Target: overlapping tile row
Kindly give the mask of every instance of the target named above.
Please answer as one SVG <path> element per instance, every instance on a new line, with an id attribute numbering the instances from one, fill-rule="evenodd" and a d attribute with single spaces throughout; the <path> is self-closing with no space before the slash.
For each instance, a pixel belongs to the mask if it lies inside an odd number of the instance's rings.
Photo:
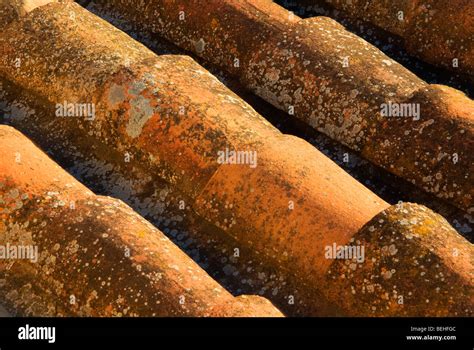
<path id="1" fill-rule="evenodd" d="M 262 293 L 288 315 L 316 315 L 327 316 L 334 315 L 335 309 L 327 304 L 322 294 L 313 294 L 309 309 L 307 301 L 300 296 L 306 288 L 296 281 L 292 280 L 286 271 L 274 268 L 260 261 L 260 254 L 245 242 L 238 242 L 224 231 L 200 217 L 191 207 L 192 199 L 151 171 L 149 165 L 139 160 L 134 160 L 135 154 L 119 152 L 112 146 L 106 145 L 84 135 L 81 139 L 74 134 L 74 127 L 66 130 L 53 122 L 46 123 L 55 112 L 29 92 L 21 90 L 4 82 L 0 89 L 0 97 L 12 108 L 7 108 L 3 120 L 0 113 L 0 121 L 17 126 L 25 132 L 66 169 L 79 179 L 99 192 L 121 199 L 162 230 L 181 248 L 207 271 L 235 295 Z M 48 133 L 48 139 L 43 136 Z"/>
<path id="2" fill-rule="evenodd" d="M 95 195 L 57 165 L 23 135 L 10 126 L 0 126 L 0 218 L 0 241 L 3 253 L 0 262 L 1 299 L 12 313 L 25 316 L 281 316 L 280 312 L 266 299 L 256 296 L 241 296 L 236 298 L 226 291 L 203 270 L 158 230 L 119 200 Z"/>
<path id="3" fill-rule="evenodd" d="M 298 0 L 297 3 L 308 6 L 320 4 L 324 1 L 350 16 L 370 22 L 375 25 L 402 38 L 406 48 L 409 52 L 434 65 L 440 65 L 454 71 L 459 71 L 474 76 L 474 3 L 468 0 L 441 1 L 431 0 L 418 0 L 414 1 L 398 0 L 377 0 L 373 1 L 361 0 L 346 1 L 342 0 Z"/>
<path id="4" fill-rule="evenodd" d="M 195 209 L 205 216 L 215 210 L 216 204 L 225 208 L 225 200 L 219 199 L 209 208 L 212 187 L 207 185 L 211 179 L 221 182 L 229 173 L 233 174 L 227 186 L 235 186 L 230 181 L 248 173 L 251 177 L 245 187 L 236 192 L 239 203 L 228 203 L 228 209 L 236 217 L 217 219 L 210 217 L 210 221 L 224 227 L 247 224 L 247 232 L 234 231 L 245 245 L 251 239 L 257 239 L 261 247 L 268 238 L 277 245 L 270 244 L 271 255 L 278 245 L 282 253 L 294 255 L 291 250 L 306 249 L 305 245 L 320 240 L 313 233 L 318 232 L 322 241 L 344 241 L 387 205 L 304 141 L 291 137 L 285 137 L 211 75 L 189 58 L 177 56 L 157 56 L 106 23 L 76 5 L 59 5 L 51 4 L 38 9 L 25 19 L 10 26 L 2 35 L 2 51 L 12 53 L 12 57 L 5 57 L 1 68 L 3 76 L 14 81 L 41 99 L 52 101 L 48 120 L 38 121 L 42 135 L 65 134 L 63 139 L 73 141 L 76 146 L 85 148 L 95 144 L 104 143 L 111 146 L 120 154 L 130 153 L 134 161 L 148 167 L 149 175 L 166 179 L 194 201 L 200 200 Z M 97 113 L 94 121 L 68 117 L 59 118 L 55 114 L 55 104 L 62 101 L 95 103 Z M 254 168 L 249 164 L 218 164 L 218 153 L 227 151 L 258 151 Z M 13 56 L 21 58 L 22 65 L 12 71 L 9 66 Z M 245 218 L 240 211 L 259 210 Z M 274 198 L 273 205 L 266 206 L 269 193 Z M 267 219 L 267 227 L 255 227 L 263 219 Z M 228 188 L 213 187 L 222 196 Z M 311 255 L 323 255 L 323 250 L 315 248 Z M 18 51 L 18 41 L 24 44 L 23 54 Z M 294 237 L 282 237 L 286 232 L 294 232 Z M 304 168 L 295 167 L 299 157 Z M 19 127 L 30 124 L 23 120 L 18 123 Z M 308 223 L 296 223 L 300 216 Z M 75 22 L 70 21 L 70 14 L 74 12 Z M 281 149 L 288 149 L 288 154 L 281 153 Z M 107 158 L 112 153 L 102 152 Z M 36 28 L 33 32 L 25 28 Z"/>
<path id="5" fill-rule="evenodd" d="M 319 17 L 303 20 L 268 0 L 248 1 L 227 0 L 195 1 L 156 1 L 136 4 L 128 0 L 94 1 L 94 6 L 119 15 L 146 31 L 160 35 L 185 49 L 190 50 L 238 77 L 248 87 L 273 105 L 290 113 L 322 132 L 355 150 L 374 163 L 465 210 L 472 208 L 473 199 L 472 176 L 473 118 L 474 102 L 457 90 L 444 86 L 427 84 L 365 41 L 347 31 L 335 21 L 325 17 Z"/>
<path id="6" fill-rule="evenodd" d="M 286 112 L 278 109 L 251 92 L 247 89 L 234 77 L 205 60 L 190 53 L 197 62 L 214 75 L 230 89 L 249 104 L 284 134 L 291 134 L 303 138 L 335 162 L 348 173 L 386 201 L 393 204 L 401 200 L 425 205 L 446 218 L 452 226 L 471 243 L 473 239 L 471 224 L 473 218 L 465 211 L 456 207 L 452 204 L 431 194 L 395 175 L 362 158 L 359 154 L 316 130 L 296 118 L 288 118 Z M 134 24 L 116 14 L 112 14 L 99 6 L 97 9 L 94 3 L 90 3 L 86 8 L 93 13 L 112 24 L 149 48 L 158 55 L 173 54 L 183 55 L 187 52 L 161 37 L 147 33 Z M 298 12 L 298 7 L 287 6 L 301 15 L 309 15 L 315 8 L 307 8 L 305 12 Z M 10 109 L 6 107 L 7 114 Z M 129 204 L 129 200 L 123 199 Z M 216 254 L 205 254 L 208 256 Z M 346 20 L 344 16 L 341 20 Z M 390 51 L 390 56 L 394 51 Z"/>
<path id="7" fill-rule="evenodd" d="M 304 305 L 310 314 L 321 301 L 316 296 L 322 295 L 343 315 L 472 315 L 472 245 L 462 238 L 439 216 L 422 207 L 408 205 L 410 210 L 389 208 L 387 204 L 354 180 L 310 145 L 297 138 L 283 135 L 190 58 L 181 56 L 158 56 L 100 19 L 74 4 L 50 4 L 38 8 L 29 15 L 10 25 L 0 33 L 0 49 L 7 54 L 0 61 L 2 79 L 14 82 L 20 90 L 29 92 L 45 103 L 44 120 L 34 120 L 35 128 L 52 138 L 67 140 L 63 145 L 73 151 L 94 148 L 112 149 L 119 154 L 129 153 L 135 162 L 148 171 L 148 176 L 164 179 L 188 196 L 195 211 L 244 246 L 252 249 L 263 263 L 299 283 Z M 366 242 L 371 260 L 355 258 L 351 263 L 340 265 L 337 256 L 330 257 L 330 248 L 358 244 Z M 437 263 L 439 291 L 433 292 L 424 304 L 418 301 L 428 293 L 423 289 L 424 261 Z M 94 105 L 95 113 L 87 118 L 61 115 L 67 105 L 84 104 Z M 362 302 L 357 305 L 339 298 L 348 280 L 353 280 L 354 297 Z M 397 298 L 388 292 L 392 275 L 397 277 Z M 226 156 L 233 151 L 245 152 L 241 163 Z M 110 153 L 101 152 L 102 156 L 112 162 L 122 162 Z M 425 222 L 440 229 L 427 231 Z M 24 119 L 16 122 L 20 127 L 29 124 Z M 20 58 L 21 64 L 11 67 L 16 58 Z M 412 253 L 405 255 L 403 249 L 410 249 Z M 367 291 L 366 298 L 357 295 Z M 370 238 L 363 235 L 368 229 Z M 369 241 L 378 235 L 379 240 Z"/>

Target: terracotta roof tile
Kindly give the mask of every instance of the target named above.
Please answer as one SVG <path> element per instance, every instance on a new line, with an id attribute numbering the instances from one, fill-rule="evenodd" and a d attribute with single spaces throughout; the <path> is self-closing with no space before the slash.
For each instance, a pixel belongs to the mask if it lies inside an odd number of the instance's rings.
<path id="1" fill-rule="evenodd" d="M 222 0 L 174 2 L 157 1 L 132 7 L 129 0 L 91 2 L 122 17 L 148 32 L 159 34 L 185 49 L 193 52 L 237 76 L 251 90 L 277 107 L 295 114 L 300 119 L 338 141 L 361 153 L 370 161 L 465 210 L 472 208 L 474 194 L 472 186 L 472 153 L 474 102 L 463 94 L 447 87 L 430 86 L 399 64 L 331 19 L 319 17 L 303 20 L 268 0 L 250 1 Z M 407 108 L 419 108 L 419 113 L 402 117 L 384 111 L 394 105 L 400 110 Z M 435 138 L 431 135 L 444 135 Z"/>
<path id="2" fill-rule="evenodd" d="M 8 309 L 17 315 L 32 316 L 281 316 L 280 312 L 265 299 L 255 296 L 242 296 L 236 299 L 215 282 L 195 263 L 158 230 L 119 200 L 95 195 L 57 165 L 20 133 L 9 126 L 0 126 L 0 215 L 1 219 L 0 240 L 2 247 L 10 247 L 11 251 L 19 247 L 35 247 L 38 253 L 30 255 L 32 259 L 0 260 L 2 288 L 0 294 Z"/>
<path id="3" fill-rule="evenodd" d="M 282 134 L 247 104 L 189 57 L 172 55 L 158 56 L 109 24 L 75 4 L 55 4 L 44 5 L 0 31 L 0 48 L 5 54 L 0 60 L 0 81 L 22 94 L 34 96 L 41 108 L 9 121 L 40 144 L 63 149 L 62 156 L 71 160 L 87 157 L 89 152 L 107 167 L 123 167 L 125 154 L 131 158 L 130 176 L 137 181 L 132 195 L 144 202 L 150 195 L 150 188 L 164 181 L 185 196 L 193 211 L 215 228 L 206 235 L 193 236 L 204 244 L 215 238 L 229 251 L 235 250 L 235 242 L 244 249 L 252 251 L 260 264 L 286 278 L 295 288 L 298 307 L 310 315 L 317 315 L 323 309 L 334 315 L 472 315 L 473 297 L 473 246 L 455 232 L 443 218 L 424 207 L 407 203 L 392 207 L 355 180 L 311 145 L 299 138 Z M 210 0 L 198 10 L 225 9 L 226 19 L 202 28 L 192 26 L 204 21 L 193 8 L 186 9 L 186 26 L 169 32 L 173 41 L 187 47 L 185 31 L 202 30 L 203 41 L 194 40 L 194 49 L 209 47 L 218 63 L 225 54 L 242 54 L 241 67 L 253 67 L 255 74 L 263 61 L 271 64 L 260 41 L 270 50 L 288 28 L 289 38 L 311 49 L 311 32 L 328 26 L 327 48 L 331 53 L 334 36 L 343 41 L 347 35 L 356 47 L 367 49 L 380 60 L 383 56 L 332 21 L 321 17 L 319 24 L 288 17 L 286 11 L 270 2 L 221 2 L 217 5 Z M 351 95 L 360 108 L 371 111 L 370 101 L 383 102 L 383 94 L 392 90 L 401 101 L 427 97 L 437 102 L 430 113 L 448 110 L 451 118 L 438 117 L 456 132 L 470 117 L 463 102 L 466 97 L 444 87 L 430 87 L 400 66 L 380 70 L 373 79 L 390 86 L 385 90 L 364 84 L 364 64 L 376 69 L 376 63 L 367 63 L 363 55 L 356 55 L 360 66 L 353 68 L 360 91 L 347 90 L 353 83 L 334 81 L 334 67 L 322 49 L 309 52 L 322 66 L 324 84 L 302 91 L 317 92 L 322 87 Z M 265 75 L 247 75 L 243 81 L 255 87 L 257 92 L 276 104 L 300 101 L 302 110 L 313 107 L 302 97 L 288 96 L 290 100 L 276 103 L 271 94 L 252 84 L 260 79 L 274 81 L 273 87 L 288 78 L 289 85 L 307 84 L 293 77 L 289 66 L 311 81 L 315 76 L 303 68 L 305 61 L 296 55 L 284 65 L 276 78 L 267 66 Z M 332 136 L 370 155 L 372 138 L 362 135 L 361 139 L 348 128 L 333 129 Z M 89 103 L 95 107 L 94 119 L 57 116 L 57 107 L 64 103 Z M 213 33 L 213 37 L 219 44 L 207 39 L 215 26 L 223 30 L 232 23 L 237 24 L 236 46 Z M 356 118 L 351 127 L 378 128 L 379 121 L 365 122 L 350 110 L 347 119 Z M 243 305 L 241 311 L 260 312 L 260 302 L 269 307 L 268 302 L 260 299 L 251 309 Z M 232 151 L 247 152 L 241 162 L 227 158 Z M 341 247 L 344 252 L 359 252 L 353 258 L 333 256 Z M 377 146 L 381 153 L 374 152 L 374 160 L 382 164 L 386 153 Z M 114 231 L 127 224 L 115 221 L 105 221 Z M 464 169 L 446 167 L 448 179 Z M 337 103 L 326 112 L 342 116 Z M 271 57 L 276 62 L 285 60 L 278 50 Z M 327 128 L 337 120 L 333 117 L 320 127 Z M 426 266 L 434 262 L 428 277 L 424 279 Z M 343 97 L 327 94 L 330 103 Z M 388 127 L 375 133 L 393 135 Z M 241 271 L 248 267 L 238 260 L 235 264 Z M 249 27 L 260 36 L 244 35 Z M 144 11 L 140 20 L 145 22 L 151 12 Z M 20 57 L 21 64 L 12 69 L 11 63 Z M 399 84 L 397 79 L 412 82 L 407 87 Z M 309 34 L 300 38 L 294 37 L 296 31 Z M 413 288 L 413 282 L 421 279 L 420 288 Z M 439 290 L 424 290 L 434 283 Z M 455 124 L 453 114 L 459 114 L 459 123 Z M 195 2 L 182 2 L 180 9 Z M 134 19 L 133 7 L 126 9 Z"/>
<path id="4" fill-rule="evenodd" d="M 347 1 L 343 0 L 297 0 L 299 4 L 309 6 L 326 2 L 338 9 L 353 17 L 363 19 L 403 38 L 406 48 L 412 53 L 432 64 L 443 66 L 454 71 L 462 71 L 474 77 L 474 2 L 467 0 L 456 0 L 447 2 L 432 0 L 421 0 L 413 1 L 397 0 L 393 1 L 379 0 L 372 1 L 360 0 Z M 458 59 L 458 67 L 453 67 L 453 59 Z"/>

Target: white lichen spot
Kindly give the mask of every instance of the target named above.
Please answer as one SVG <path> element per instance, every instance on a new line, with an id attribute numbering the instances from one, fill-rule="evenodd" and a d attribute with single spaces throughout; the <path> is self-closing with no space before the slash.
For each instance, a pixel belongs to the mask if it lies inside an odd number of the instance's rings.
<path id="1" fill-rule="evenodd" d="M 134 99 L 129 102 L 131 106 L 129 120 L 126 127 L 126 132 L 130 137 L 134 138 L 138 137 L 141 133 L 143 128 L 147 121 L 151 118 L 153 114 L 153 110 L 148 99 L 140 95 Z"/>

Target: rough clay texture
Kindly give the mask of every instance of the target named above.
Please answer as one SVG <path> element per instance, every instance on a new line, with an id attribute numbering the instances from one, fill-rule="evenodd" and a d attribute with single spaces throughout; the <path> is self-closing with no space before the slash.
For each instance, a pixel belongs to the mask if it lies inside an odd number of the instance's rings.
<path id="1" fill-rule="evenodd" d="M 355 316 L 367 315 L 380 316 L 416 316 L 421 314 L 434 317 L 451 316 L 473 316 L 474 308 L 474 248 L 455 232 L 443 217 L 420 205 L 409 203 L 400 203 L 389 208 L 376 216 L 363 227 L 353 238 L 352 245 L 361 245 L 365 247 L 366 254 L 364 263 L 361 264 L 354 260 L 338 260 L 332 264 L 327 274 L 327 295 L 332 300 L 337 299 L 338 304 Z M 334 289 L 342 293 L 330 293 Z"/>
<path id="2" fill-rule="evenodd" d="M 308 287 L 283 270 L 262 261 L 260 254 L 244 241 L 237 241 L 221 229 L 201 218 L 190 205 L 194 201 L 175 186 L 171 185 L 149 168 L 148 164 L 133 156 L 129 162 L 124 161 L 124 155 L 113 148 L 102 143 L 89 136 L 77 137 L 73 128 L 66 129 L 53 120 L 49 123 L 44 122 L 50 119 L 54 112 L 47 104 L 41 103 L 39 98 L 30 93 L 22 94 L 19 89 L 3 83 L 3 98 L 11 103 L 11 108 L 4 117 L 5 122 L 19 127 L 51 154 L 70 172 L 79 179 L 101 192 L 123 200 L 167 234 L 183 250 L 236 295 L 257 293 L 268 298 L 289 316 L 332 316 L 338 313 L 334 306 L 329 304 L 322 295 L 314 290 L 308 297 Z M 43 138 L 46 131 L 50 137 Z"/>
<path id="3" fill-rule="evenodd" d="M 330 244 L 348 244 L 363 225 L 389 206 L 349 176 L 306 142 L 293 137 L 282 135 L 245 103 L 189 58 L 180 56 L 157 56 L 106 23 L 74 4 L 50 4 L 34 11 L 22 20 L 12 24 L 1 34 L 0 47 L 8 55 L 0 61 L 0 71 L 3 77 L 44 101 L 50 112 L 37 128 L 63 134 L 50 136 L 67 138 L 79 148 L 87 146 L 84 141 L 110 148 L 121 154 L 127 152 L 154 176 L 164 179 L 191 198 L 193 209 L 214 225 L 258 253 L 259 259 L 280 273 L 301 283 L 301 297 L 309 310 L 322 301 L 315 297 L 327 289 L 326 280 L 332 262 L 324 258 L 324 246 Z M 88 121 L 78 118 L 59 118 L 54 116 L 54 103 L 92 101 L 97 107 L 96 120 Z M 238 150 L 258 151 L 258 166 L 252 169 L 247 165 L 217 164 L 216 152 L 228 148 Z M 345 309 L 343 314 L 358 313 L 332 297 L 334 308 Z M 16 70 L 10 67 L 12 57 L 21 56 L 22 64 Z M 430 314 L 430 308 L 429 304 L 415 311 L 417 315 Z M 370 272 L 364 271 L 366 278 L 370 278 Z M 446 300 L 441 299 L 440 304 L 445 306 Z M 461 241 L 471 249 L 467 241 Z M 332 293 L 339 294 L 337 287 Z M 424 248 L 416 244 L 415 249 Z"/>
<path id="4" fill-rule="evenodd" d="M 36 8 L 47 4 L 53 2 L 68 2 L 74 0 L 0 0 L 0 25 L 5 26 L 10 23 L 18 19 L 34 10 Z"/>
<path id="5" fill-rule="evenodd" d="M 10 57 L 6 57 L 0 69 L 7 78 L 42 99 L 50 102 L 49 118 L 38 127 L 59 133 L 80 145 L 86 136 L 91 143 L 103 144 L 122 154 L 129 152 L 134 159 L 148 169 L 148 173 L 160 177 L 179 189 L 193 201 L 195 210 L 215 225 L 227 229 L 248 246 L 249 237 L 256 241 L 271 261 L 280 260 L 280 256 L 292 256 L 300 270 L 300 278 L 304 278 L 303 270 L 325 271 L 327 261 L 314 262 L 321 255 L 323 242 L 346 242 L 366 222 L 388 205 L 348 175 L 334 163 L 304 141 L 283 135 L 250 107 L 227 89 L 213 76 L 186 56 L 157 56 L 113 27 L 74 4 L 63 5 L 51 4 L 38 9 L 6 30 L 15 32 L 16 38 L 8 44 L 10 35 L 2 35 L 2 50 L 21 57 L 22 65 L 13 72 L 8 66 Z M 97 115 L 93 122 L 78 118 L 59 118 L 54 115 L 53 103 L 64 101 L 90 101 L 96 104 Z M 258 151 L 258 166 L 253 169 L 247 165 L 217 164 L 217 152 L 224 149 Z M 235 180 L 250 170 L 252 179 L 245 188 L 234 190 Z M 214 213 L 227 205 L 233 211 L 230 218 L 216 219 Z M 234 198 L 227 203 L 225 198 L 212 198 L 214 191 L 224 196 L 228 189 L 232 191 Z M 248 221 L 248 209 L 260 207 L 257 221 Z M 281 198 L 266 206 L 260 205 L 270 195 Z M 295 231 L 299 217 L 305 220 L 305 227 Z M 289 213 L 291 217 L 285 222 L 275 212 Z M 292 143 L 296 144 L 296 150 L 280 151 Z M 252 236 L 246 237 L 238 229 L 243 226 Z M 306 301 L 311 305 L 320 301 L 307 296 Z M 22 42 L 24 50 L 20 52 L 14 42 Z M 314 296 L 313 288 L 307 288 L 308 295 Z M 294 212 L 289 211 L 290 201 L 294 203 Z M 261 224 L 263 218 L 268 218 L 265 227 Z M 75 21 L 71 23 L 70 14 L 74 13 Z M 234 174 L 226 180 L 225 173 Z M 317 277 L 311 283 L 317 285 Z M 286 238 L 288 245 L 282 245 Z M 280 270 L 286 267 L 274 266 Z"/>
<path id="6" fill-rule="evenodd" d="M 472 145 L 473 135 L 474 102 L 456 90 L 436 85 L 428 85 L 377 49 L 329 18 L 319 17 L 303 20 L 268 0 L 246 1 L 231 0 L 189 1 L 184 2 L 168 0 L 137 3 L 128 0 L 94 1 L 94 6 L 115 12 L 119 11 L 122 17 L 138 25 L 144 31 L 158 34 L 206 59 L 240 78 L 243 83 L 257 94 L 275 106 L 294 115 L 325 134 L 359 152 L 370 161 L 467 211 L 472 209 L 474 194 L 472 174 L 474 161 L 468 145 Z M 386 117 L 381 115 L 382 105 L 390 102 L 401 104 L 419 103 L 420 120 L 409 117 Z M 443 135 L 435 138 L 431 135 Z"/>
<path id="7" fill-rule="evenodd" d="M 370 22 L 381 28 L 399 36 L 404 39 L 405 46 L 409 52 L 434 65 L 440 65 L 454 71 L 461 71 L 474 77 L 474 2 L 467 0 L 454 0 L 448 1 L 426 0 L 354 0 L 350 1 L 342 0 L 297 0 L 303 5 L 313 5 L 324 1 L 341 10 L 350 16 Z M 453 67 L 453 59 L 458 59 L 459 67 Z"/>
<path id="8" fill-rule="evenodd" d="M 243 296 L 235 298 L 221 287 L 175 245 L 159 231 L 119 200 L 95 195 L 57 165 L 20 133 L 9 126 L 0 126 L 0 239 L 1 245 L 38 246 L 38 263 L 27 260 L 0 260 L 0 296 L 12 314 L 27 316 L 281 316 L 280 312 L 265 299 L 254 296 Z"/>

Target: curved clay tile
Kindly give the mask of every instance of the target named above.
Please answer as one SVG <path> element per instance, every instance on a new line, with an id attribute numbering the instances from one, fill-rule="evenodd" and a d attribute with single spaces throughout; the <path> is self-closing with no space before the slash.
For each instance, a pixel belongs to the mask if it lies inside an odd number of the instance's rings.
<path id="1" fill-rule="evenodd" d="M 268 0 L 251 0 L 169 1 L 144 2 L 138 5 L 130 0 L 94 1 L 93 3 L 135 24 L 144 31 L 159 34 L 185 49 L 193 52 L 238 77 L 247 87 L 275 106 L 292 114 L 323 133 L 357 151 L 372 162 L 467 211 L 472 208 L 474 197 L 472 179 L 474 159 L 471 151 L 474 141 L 474 102 L 459 91 L 438 85 L 429 85 L 377 49 L 329 18 L 317 17 L 303 20 Z"/>
<path id="2" fill-rule="evenodd" d="M 474 76 L 474 3 L 469 0 L 454 0 L 450 1 L 424 0 L 409 1 L 405 0 L 354 0 L 350 1 L 342 0 L 323 0 L 352 17 L 362 19 L 403 38 L 405 46 L 410 53 L 432 64 L 442 66 L 455 71 L 459 71 Z M 299 0 L 300 5 L 315 5 L 323 2 L 317 0 Z M 457 59 L 457 66 L 453 66 L 453 60 Z"/>
<path id="3" fill-rule="evenodd" d="M 7 247 L 9 256 L 2 256 L 0 263 L 2 303 L 13 313 L 25 316 L 253 316 L 281 316 L 280 312 L 266 299 L 255 296 L 233 297 L 211 278 L 194 262 L 158 230 L 119 200 L 95 195 L 57 165 L 20 133 L 9 126 L 0 126 L 0 241 L 2 249 Z M 12 252 L 20 249 L 31 253 L 13 258 Z"/>
<path id="4" fill-rule="evenodd" d="M 365 262 L 361 264 L 354 259 L 348 264 L 343 260 L 336 260 L 330 267 L 326 275 L 327 288 L 325 292 L 330 299 L 336 299 L 343 309 L 351 310 L 351 314 L 360 316 L 369 314 L 375 316 L 395 315 L 401 316 L 425 315 L 434 317 L 449 316 L 473 316 L 474 307 L 474 251 L 473 246 L 456 233 L 443 217 L 420 205 L 409 203 L 400 203 L 389 208 L 376 216 L 363 227 L 353 238 L 351 245 L 365 247 Z M 341 291 L 337 295 L 333 290 Z"/>
<path id="5" fill-rule="evenodd" d="M 388 205 L 348 175 L 309 144 L 300 139 L 282 134 L 190 58 L 181 56 L 157 56 L 113 27 L 74 4 L 51 4 L 33 11 L 30 15 L 11 25 L 1 34 L 0 47 L 7 54 L 0 62 L 0 71 L 3 77 L 14 82 L 20 90 L 28 91 L 46 104 L 44 118 L 35 127 L 53 137 L 69 140 L 64 146 L 86 149 L 91 146 L 109 148 L 120 153 L 130 152 L 134 160 L 147 169 L 149 175 L 163 178 L 191 198 L 193 209 L 204 218 L 256 253 L 261 262 L 300 284 L 302 303 L 314 315 L 323 301 L 318 297 L 326 292 L 326 282 L 333 261 L 326 257 L 326 247 L 348 245 L 359 233 L 361 228 Z M 94 104 L 96 112 L 94 119 L 55 116 L 54 105 L 64 101 Z M 255 152 L 253 160 L 234 165 L 227 157 L 224 162 L 219 162 L 219 153 L 229 151 Z M 386 314 L 428 315 L 433 312 L 429 303 L 418 307 L 391 308 Z M 350 308 L 335 297 L 341 292 L 337 287 L 331 290 L 330 302 L 344 314 L 361 314 L 359 310 Z M 459 314 L 457 309 L 449 307 L 449 299 L 439 295 L 440 313 Z M 13 57 L 21 57 L 22 64 L 12 70 L 8 65 Z M 412 284 L 401 285 L 400 293 L 405 295 L 412 291 Z M 373 275 L 370 263 L 364 273 L 366 280 Z M 461 238 L 463 248 L 472 253 L 472 246 Z M 462 275 L 453 286 L 462 291 Z M 465 255 L 460 255 L 459 264 L 468 266 Z M 414 248 L 421 252 L 425 248 L 415 240 Z M 103 152 L 102 157 L 114 161 L 109 153 Z M 409 255 L 401 255 L 400 260 L 411 259 Z M 444 243 L 449 247 L 454 244 L 448 240 Z M 452 274 L 462 274 L 454 268 Z M 363 311 L 369 316 L 372 309 Z"/>

